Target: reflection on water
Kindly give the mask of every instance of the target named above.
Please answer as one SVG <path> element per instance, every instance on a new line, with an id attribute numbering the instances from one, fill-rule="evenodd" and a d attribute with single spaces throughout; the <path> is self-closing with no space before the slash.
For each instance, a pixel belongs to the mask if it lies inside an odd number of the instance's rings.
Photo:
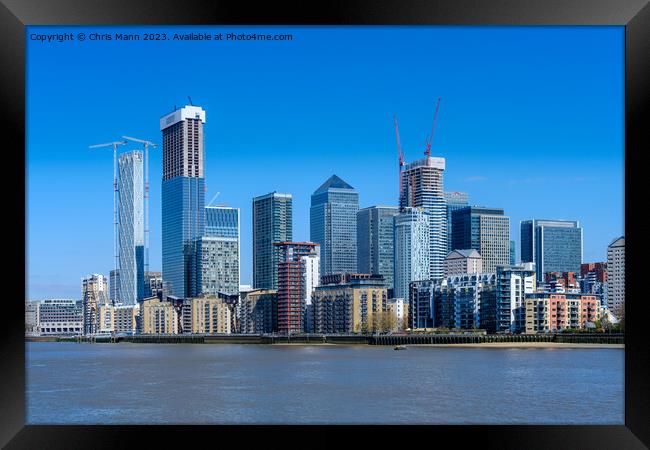
<path id="1" fill-rule="evenodd" d="M 33 424 L 260 423 L 395 423 L 468 424 L 472 423 L 591 424 L 624 424 L 623 383 L 624 351 L 620 349 L 493 349 L 414 347 L 398 352 L 389 347 L 361 346 L 288 346 L 244 345 L 27 343 L 27 385 L 28 423 Z"/>

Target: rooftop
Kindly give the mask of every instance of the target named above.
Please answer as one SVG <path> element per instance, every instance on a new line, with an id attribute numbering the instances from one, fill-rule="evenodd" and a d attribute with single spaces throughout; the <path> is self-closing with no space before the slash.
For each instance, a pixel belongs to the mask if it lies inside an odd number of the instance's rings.
<path id="1" fill-rule="evenodd" d="M 354 190 L 354 188 L 346 182 L 336 175 L 332 175 L 329 179 L 322 184 L 314 193 L 319 193 L 324 192 L 330 189 L 341 189 Z"/>

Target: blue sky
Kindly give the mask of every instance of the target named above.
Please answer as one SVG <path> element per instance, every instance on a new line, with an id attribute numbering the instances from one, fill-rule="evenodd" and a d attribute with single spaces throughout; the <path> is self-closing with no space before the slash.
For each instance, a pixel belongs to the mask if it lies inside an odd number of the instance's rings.
<path id="1" fill-rule="evenodd" d="M 445 189 L 469 192 L 470 203 L 503 208 L 511 220 L 511 237 L 519 243 L 519 221 L 534 218 L 579 220 L 584 229 L 584 261 L 605 260 L 607 244 L 624 231 L 624 28 L 618 27 L 391 27 L 28 27 L 27 37 L 27 296 L 32 299 L 55 297 L 81 298 L 80 278 L 89 273 L 108 274 L 113 265 L 112 158 L 110 149 L 90 150 L 87 145 L 112 141 L 125 134 L 160 142 L 159 117 L 188 102 L 187 96 L 206 110 L 206 203 L 219 191 L 218 203 L 241 208 L 241 283 L 251 283 L 251 198 L 275 190 L 294 194 L 294 239 L 309 240 L 309 204 L 311 192 L 334 173 L 359 190 L 361 207 L 396 203 L 398 191 L 396 149 L 392 115 L 397 114 L 407 162 L 422 157 L 437 98 L 442 98 L 431 156 L 446 157 Z M 113 32 L 217 32 L 293 33 L 293 41 L 127 42 L 122 41 L 43 43 L 29 40 L 30 33 Z M 150 154 L 150 269 L 161 269 L 161 149 Z"/>

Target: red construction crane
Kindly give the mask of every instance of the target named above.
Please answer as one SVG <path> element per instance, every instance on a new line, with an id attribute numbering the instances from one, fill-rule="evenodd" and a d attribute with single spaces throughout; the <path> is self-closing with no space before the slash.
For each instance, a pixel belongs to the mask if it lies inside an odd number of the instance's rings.
<path id="1" fill-rule="evenodd" d="M 402 181 L 402 177 L 404 162 L 404 155 L 401 146 L 398 126 L 398 122 L 395 114 L 394 117 L 394 122 L 396 137 L 398 155 L 399 169 L 399 187 L 400 199 L 401 199 L 403 188 Z"/>
<path id="2" fill-rule="evenodd" d="M 430 151 L 431 147 L 431 143 L 433 138 L 436 126 L 440 102 L 441 98 L 439 97 L 437 101 L 431 132 L 425 143 L 425 155 L 429 158 L 431 153 Z"/>

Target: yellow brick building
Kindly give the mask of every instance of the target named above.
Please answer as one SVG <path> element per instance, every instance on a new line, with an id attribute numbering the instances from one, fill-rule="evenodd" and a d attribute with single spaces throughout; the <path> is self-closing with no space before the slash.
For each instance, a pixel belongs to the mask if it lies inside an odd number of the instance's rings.
<path id="1" fill-rule="evenodd" d="M 161 301 L 157 298 L 151 298 L 143 301 L 140 310 L 140 314 L 142 325 L 142 334 L 178 334 L 178 315 L 175 309 L 171 303 Z"/>
<path id="2" fill-rule="evenodd" d="M 191 306 L 190 310 L 191 318 L 191 333 L 196 334 L 231 334 L 231 310 L 225 301 L 214 296 L 206 296 L 191 299 Z M 184 314 L 188 310 L 184 309 Z"/>

